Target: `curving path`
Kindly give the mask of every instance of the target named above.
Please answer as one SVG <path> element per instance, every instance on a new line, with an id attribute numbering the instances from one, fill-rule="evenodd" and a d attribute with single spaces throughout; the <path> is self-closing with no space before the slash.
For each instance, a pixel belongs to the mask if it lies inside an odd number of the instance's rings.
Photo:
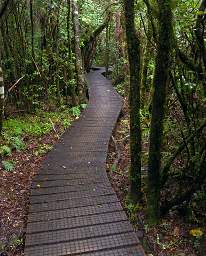
<path id="1" fill-rule="evenodd" d="M 112 87 L 111 82 L 100 74 L 104 71 L 100 69 L 95 71 L 91 71 L 87 76 L 89 87 L 90 102 L 87 108 L 83 113 L 79 120 L 74 123 L 71 128 L 67 130 L 55 147 L 53 151 L 49 153 L 39 173 L 33 182 L 30 200 L 30 207 L 26 234 L 25 251 L 25 256 L 61 256 L 66 255 L 105 256 L 141 256 L 145 255 L 136 235 L 133 230 L 121 205 L 109 182 L 105 169 L 108 145 L 111 134 L 116 122 L 122 106 L 122 101 L 120 97 Z"/>

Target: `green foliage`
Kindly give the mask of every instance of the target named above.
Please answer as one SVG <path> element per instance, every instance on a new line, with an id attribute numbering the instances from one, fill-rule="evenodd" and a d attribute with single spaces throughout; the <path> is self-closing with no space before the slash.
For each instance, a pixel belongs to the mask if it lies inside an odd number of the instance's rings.
<path id="1" fill-rule="evenodd" d="M 0 147 L 0 155 L 3 156 L 10 156 L 12 152 L 11 148 L 9 146 L 5 145 L 4 145 Z"/>
<path id="2" fill-rule="evenodd" d="M 42 144 L 44 145 L 41 145 L 36 149 L 34 153 L 36 156 L 40 156 L 45 154 L 49 152 L 53 147 L 52 146 L 47 144 Z"/>
<path id="3" fill-rule="evenodd" d="M 53 125 L 61 127 L 61 131 L 67 128 L 71 125 L 72 117 L 72 113 L 74 114 L 73 116 L 80 115 L 81 108 L 85 107 L 83 105 L 74 110 L 70 110 L 70 109 L 66 107 L 62 107 L 58 112 L 47 112 L 40 110 L 36 114 L 28 115 L 12 119 L 9 119 L 5 121 L 3 133 L 1 139 L 1 144 L 4 144 L 0 148 L 0 155 L 3 157 L 7 157 L 12 155 L 12 150 L 20 151 L 25 150 L 27 146 L 23 138 L 30 136 L 31 137 L 40 137 L 45 135 L 49 133 L 54 129 Z M 46 153 L 51 150 L 51 146 L 47 145 L 41 145 L 35 152 L 36 155 L 41 155 Z M 12 170 L 12 166 L 13 166 L 12 162 L 6 162 L 3 164 L 6 170 Z"/>
<path id="4" fill-rule="evenodd" d="M 103 18 L 105 17 L 100 14 L 104 12 L 103 11 L 104 9 L 102 5 L 103 2 L 101 3 L 91 0 L 85 0 L 81 5 L 81 9 L 80 16 L 83 32 L 84 39 L 88 39 L 89 33 L 90 31 L 90 33 L 103 22 Z"/>
<path id="5" fill-rule="evenodd" d="M 119 84 L 116 86 L 116 88 L 117 92 L 122 96 L 124 96 L 125 92 L 125 84 L 123 83 Z"/>
<path id="6" fill-rule="evenodd" d="M 11 136 L 12 135 L 16 136 L 24 134 L 35 136 L 40 136 L 49 132 L 52 128 L 52 124 L 47 120 L 47 122 L 43 122 L 43 120 L 37 116 L 29 116 L 28 114 L 27 118 L 29 119 L 20 118 L 16 119 L 11 119 L 5 122 L 5 128 Z"/>
<path id="7" fill-rule="evenodd" d="M 26 115 L 25 117 L 21 117 L 5 121 L 4 128 L 4 137 L 7 141 L 10 140 L 15 149 L 23 149 L 24 147 L 24 143 L 21 137 L 26 136 L 24 135 L 30 136 L 34 136 L 38 137 L 47 134 L 52 131 L 53 127 L 53 123 L 57 123 L 61 124 L 64 123 L 68 126 L 70 125 L 71 117 L 70 110 L 68 109 L 63 110 L 65 111 L 59 112 L 48 112 L 40 111 L 33 115 Z"/>
<path id="8" fill-rule="evenodd" d="M 8 251 L 9 247 L 12 251 L 14 250 L 18 248 L 18 247 L 22 247 L 24 244 L 24 239 L 21 237 L 19 237 L 15 235 L 12 237 L 11 237 L 8 243 L 9 244 L 5 244 L 5 243 L 0 241 L 0 253 L 2 253 L 2 255 L 7 255 L 6 251 Z"/>
<path id="9" fill-rule="evenodd" d="M 71 125 L 71 121 L 68 119 L 64 119 L 63 122 L 63 127 L 66 129 L 67 128 Z"/>
<path id="10" fill-rule="evenodd" d="M 81 105 L 74 107 L 71 108 L 70 111 L 72 115 L 73 116 L 78 118 L 80 116 L 81 112 L 81 110 L 86 108 L 87 104 L 81 104 Z"/>
<path id="11" fill-rule="evenodd" d="M 87 105 L 88 104 L 82 104 L 80 105 L 82 109 L 86 109 Z"/>
<path id="12" fill-rule="evenodd" d="M 11 137 L 12 148 L 16 149 L 17 151 L 21 151 L 25 149 L 26 146 L 22 138 L 20 137 Z"/>
<path id="13" fill-rule="evenodd" d="M 8 172 L 12 172 L 15 166 L 15 165 L 14 161 L 2 161 L 2 163 L 4 170 Z"/>
<path id="14" fill-rule="evenodd" d="M 81 113 L 80 107 L 78 106 L 71 108 L 71 112 L 74 117 L 79 117 Z"/>
<path id="15" fill-rule="evenodd" d="M 30 20 L 30 15 L 29 4 L 23 9 L 23 3 L 19 0 L 13 9 L 9 6 L 11 14 L 5 18 L 6 26 L 2 24 L 2 29 L 8 32 L 1 37 L 2 43 L 2 50 L 3 52 L 6 44 L 8 48 L 13 49 L 13 52 L 7 51 L 6 57 L 2 60 L 4 71 L 4 76 L 6 84 L 14 84 L 14 77 L 19 78 L 25 74 L 18 89 L 19 96 L 17 101 L 14 90 L 9 93 L 9 102 L 18 109 L 26 109 L 29 111 L 33 111 L 39 108 L 43 102 L 52 102 L 57 105 L 61 102 L 71 104 L 70 99 L 72 92 L 71 88 L 77 87 L 73 80 L 75 69 L 73 53 L 69 51 L 72 38 L 68 38 L 67 20 L 68 10 L 67 2 L 65 1 L 61 4 L 56 0 L 49 4 L 45 1 L 33 1 L 34 38 L 33 42 L 35 58 L 35 64 L 32 56 L 31 39 L 31 24 L 25 24 L 25 20 Z M 19 22 L 15 25 L 14 13 Z M 71 27 L 69 31 L 72 36 Z M 19 29 L 22 31 L 20 34 Z"/>
<path id="16" fill-rule="evenodd" d="M 117 168 L 117 165 L 115 164 L 114 163 L 111 167 L 111 171 L 114 172 L 116 172 Z"/>
<path id="17" fill-rule="evenodd" d="M 20 246 L 23 246 L 24 242 L 24 239 L 19 237 L 15 237 L 11 240 L 10 245 L 10 246 L 13 250 L 14 249 Z"/>
<path id="18" fill-rule="evenodd" d="M 136 204 L 136 205 L 128 201 L 127 201 L 125 205 L 125 207 L 129 215 L 130 220 L 133 224 L 137 224 L 137 212 L 141 209 L 140 205 Z"/>

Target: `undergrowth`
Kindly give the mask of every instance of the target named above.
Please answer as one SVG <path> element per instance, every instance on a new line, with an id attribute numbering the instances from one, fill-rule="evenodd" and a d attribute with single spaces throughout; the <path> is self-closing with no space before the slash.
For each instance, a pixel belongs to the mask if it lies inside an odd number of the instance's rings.
<path id="1" fill-rule="evenodd" d="M 83 104 L 76 107 L 70 108 L 62 107 L 56 111 L 51 112 L 47 112 L 40 110 L 32 114 L 28 114 L 14 118 L 12 118 L 5 120 L 2 134 L 0 137 L 0 156 L 2 167 L 7 171 L 11 172 L 14 168 L 15 163 L 10 159 L 15 151 L 23 151 L 27 149 L 28 139 L 30 137 L 38 138 L 50 133 L 50 132 L 54 131 L 58 137 L 62 132 L 71 125 L 72 121 L 80 116 L 81 112 L 87 105 Z M 47 145 L 40 145 L 38 150 L 35 153 L 35 155 L 44 154 L 51 150 L 51 147 Z"/>

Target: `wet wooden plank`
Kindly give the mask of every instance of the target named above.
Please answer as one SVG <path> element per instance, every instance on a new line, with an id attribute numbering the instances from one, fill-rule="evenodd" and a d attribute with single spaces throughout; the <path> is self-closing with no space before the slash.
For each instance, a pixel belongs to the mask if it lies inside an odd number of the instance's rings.
<path id="1" fill-rule="evenodd" d="M 61 138 L 59 142 L 47 156 L 38 175 L 34 179 L 32 187 L 25 245 L 25 256 L 61 256 L 66 255 L 105 256 L 144 256 L 145 254 L 133 229 L 112 187 L 106 174 L 106 159 L 109 141 L 113 129 L 115 125 L 122 106 L 122 102 L 121 98 L 112 87 L 110 82 L 100 74 L 104 71 L 100 69 L 89 73 L 87 78 L 89 82 L 90 101 L 88 106 L 84 111 L 79 120 L 74 122 L 71 128 L 69 128 Z"/>

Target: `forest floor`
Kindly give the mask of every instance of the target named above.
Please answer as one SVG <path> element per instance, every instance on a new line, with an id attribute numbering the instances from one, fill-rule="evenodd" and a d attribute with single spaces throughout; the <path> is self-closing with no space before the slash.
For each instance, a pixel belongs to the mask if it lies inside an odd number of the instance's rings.
<path id="1" fill-rule="evenodd" d="M 77 119 L 80 114 L 80 108 L 77 107 L 72 109 L 55 112 L 42 112 L 11 119 L 5 122 L 5 130 L 0 142 L 1 161 L 0 162 L 0 247 L 0 256 L 23 256 L 23 252 L 25 231 L 29 202 L 30 188 L 33 177 L 37 174 L 47 152 L 51 150 L 53 146 L 57 141 L 66 128 L 68 128 L 74 119 Z"/>
<path id="2" fill-rule="evenodd" d="M 107 164 L 107 171 L 113 186 L 121 202 L 136 230 L 140 240 L 141 240 L 148 255 L 153 256 L 186 256 L 206 255 L 205 253 L 204 243 L 199 237 L 199 232 L 205 232 L 204 227 L 200 229 L 198 224 L 195 225 L 187 221 L 181 216 L 174 212 L 171 213 L 164 217 L 160 224 L 150 229 L 146 224 L 145 199 L 143 199 L 142 205 L 135 206 L 128 202 L 127 197 L 129 186 L 129 166 L 130 162 L 129 147 L 129 133 L 128 135 L 129 128 L 128 107 L 125 100 L 123 113 L 113 134 L 113 138 L 111 139 Z M 143 167 L 143 186 L 146 182 L 146 172 Z M 148 143 L 146 141 L 142 148 L 148 147 Z M 200 250 L 202 250 L 202 255 L 200 251 Z M 144 188 L 143 193 L 145 194 Z"/>

